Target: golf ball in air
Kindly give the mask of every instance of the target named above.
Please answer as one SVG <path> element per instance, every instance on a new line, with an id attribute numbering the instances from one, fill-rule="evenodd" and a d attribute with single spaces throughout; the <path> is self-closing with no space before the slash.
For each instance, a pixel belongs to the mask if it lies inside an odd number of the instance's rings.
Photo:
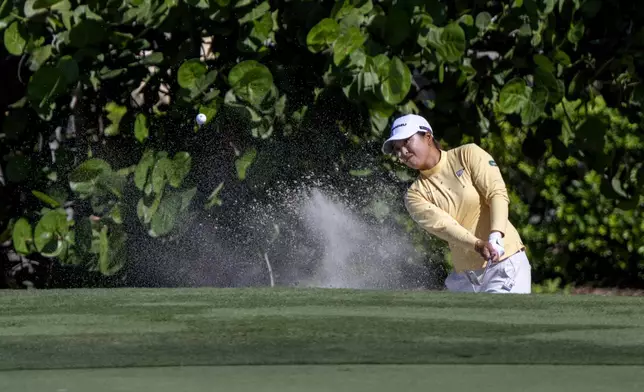
<path id="1" fill-rule="evenodd" d="M 207 118 L 205 114 L 201 113 L 199 113 L 196 118 L 196 122 L 200 125 L 204 125 L 207 120 Z"/>

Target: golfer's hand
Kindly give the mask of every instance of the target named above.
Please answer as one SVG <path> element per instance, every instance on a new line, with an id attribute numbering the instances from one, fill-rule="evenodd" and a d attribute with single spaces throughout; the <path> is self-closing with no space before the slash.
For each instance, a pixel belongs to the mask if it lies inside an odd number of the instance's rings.
<path id="1" fill-rule="evenodd" d="M 481 256 L 485 261 L 498 262 L 500 257 L 497 251 L 491 243 L 482 240 L 478 240 L 475 245 L 475 249 Z"/>
<path id="2" fill-rule="evenodd" d="M 489 236 L 488 242 L 492 245 L 497 252 L 499 256 L 499 258 L 503 256 L 505 253 L 502 234 L 499 232 L 492 232 Z"/>

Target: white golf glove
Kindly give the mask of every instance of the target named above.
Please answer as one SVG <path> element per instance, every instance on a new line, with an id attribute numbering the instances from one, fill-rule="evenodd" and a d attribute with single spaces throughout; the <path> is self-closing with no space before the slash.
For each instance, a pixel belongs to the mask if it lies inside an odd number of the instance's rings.
<path id="1" fill-rule="evenodd" d="M 489 236 L 488 242 L 489 240 L 489 242 L 499 254 L 499 257 L 502 257 L 505 253 L 502 234 L 499 232 L 492 232 Z"/>

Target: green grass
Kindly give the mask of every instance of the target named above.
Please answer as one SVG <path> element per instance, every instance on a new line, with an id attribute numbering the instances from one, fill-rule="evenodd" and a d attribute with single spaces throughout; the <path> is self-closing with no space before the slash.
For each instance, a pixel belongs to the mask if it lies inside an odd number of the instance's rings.
<path id="1" fill-rule="evenodd" d="M 100 369 L 29 371 L 0 372 L 0 391 L 105 392 L 210 392 L 214 391 L 257 392 L 269 391 L 290 392 L 345 391 L 356 392 L 424 391 L 457 392 L 535 392 L 539 391 L 592 392 L 644 391 L 644 376 L 641 368 L 629 366 L 608 367 L 604 366 L 497 365 L 351 365 L 305 366 L 289 366 L 182 367 L 158 368 Z"/>
<path id="2" fill-rule="evenodd" d="M 207 365 L 354 364 L 505 364 L 644 365 L 644 299 L 620 297 L 535 295 L 527 296 L 454 294 L 427 292 L 279 289 L 118 289 L 114 290 L 91 290 L 3 292 L 0 296 L 0 370 Z"/>

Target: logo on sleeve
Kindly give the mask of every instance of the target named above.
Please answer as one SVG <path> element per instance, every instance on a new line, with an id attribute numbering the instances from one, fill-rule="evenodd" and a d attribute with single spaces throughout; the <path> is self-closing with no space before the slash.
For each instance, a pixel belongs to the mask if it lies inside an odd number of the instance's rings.
<path id="1" fill-rule="evenodd" d="M 490 160 L 489 162 L 490 166 L 497 166 L 496 162 L 494 160 Z"/>
<path id="2" fill-rule="evenodd" d="M 457 177 L 463 176 L 462 175 L 464 171 L 464 169 L 462 168 L 455 173 Z"/>

